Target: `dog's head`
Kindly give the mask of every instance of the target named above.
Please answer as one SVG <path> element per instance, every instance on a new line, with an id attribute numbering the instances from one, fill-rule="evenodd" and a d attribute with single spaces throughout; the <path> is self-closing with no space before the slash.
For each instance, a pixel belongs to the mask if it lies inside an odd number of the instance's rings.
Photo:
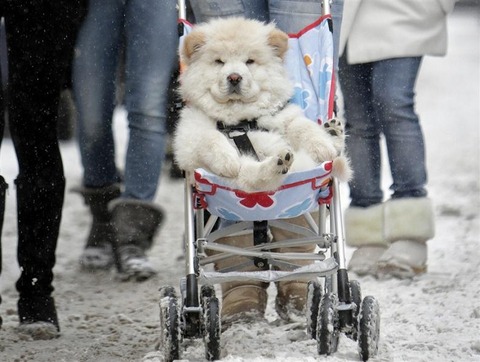
<path id="1" fill-rule="evenodd" d="M 283 59 L 288 48 L 288 36 L 273 25 L 242 18 L 215 19 L 209 23 L 197 25 L 185 38 L 181 50 L 181 59 L 186 68 L 181 76 L 181 93 L 185 101 L 202 110 L 212 117 L 227 118 L 223 121 L 234 123 L 235 119 L 250 118 L 270 113 L 281 107 L 291 97 L 292 89 L 283 64 Z"/>

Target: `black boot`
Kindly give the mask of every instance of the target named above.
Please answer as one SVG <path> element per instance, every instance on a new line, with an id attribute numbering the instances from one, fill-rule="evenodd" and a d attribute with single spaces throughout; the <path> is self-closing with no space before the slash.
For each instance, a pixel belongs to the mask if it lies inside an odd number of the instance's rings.
<path id="1" fill-rule="evenodd" d="M 55 305 L 54 298 L 50 296 L 42 295 L 30 296 L 21 296 L 18 301 L 17 307 L 20 320 L 19 332 L 28 335 L 37 340 L 43 340 L 55 338 L 59 336 L 60 329 Z"/>
<path id="2" fill-rule="evenodd" d="M 120 196 L 120 188 L 118 184 L 114 184 L 109 186 L 101 188 L 81 188 L 73 190 L 79 192 L 84 198 L 85 204 L 89 206 L 92 217 L 92 224 L 86 244 L 85 249 L 80 258 L 80 263 L 83 268 L 88 270 L 109 269 L 114 263 L 113 251 L 112 247 L 115 240 L 114 238 L 115 234 L 111 222 L 111 215 L 108 209 L 108 203 Z"/>
<path id="3" fill-rule="evenodd" d="M 58 336 L 60 330 L 54 300 L 51 296 L 53 289 L 53 270 L 56 260 L 55 253 L 59 231 L 64 197 L 65 179 L 61 178 L 45 180 L 35 180 L 19 177 L 15 182 L 17 190 L 18 236 L 18 260 L 21 271 L 20 277 L 16 284 L 20 297 L 18 303 L 18 312 L 20 323 L 19 331 L 26 333 L 35 339 L 50 339 Z"/>
<path id="4" fill-rule="evenodd" d="M 145 253 L 153 245 L 153 239 L 163 220 L 163 212 L 158 206 L 144 201 L 134 200 L 119 199 L 111 202 L 109 206 L 112 214 L 112 221 L 116 234 L 116 249 L 117 265 L 121 279 L 126 280 L 133 279 L 137 281 L 142 281 L 154 276 L 156 272 Z"/>

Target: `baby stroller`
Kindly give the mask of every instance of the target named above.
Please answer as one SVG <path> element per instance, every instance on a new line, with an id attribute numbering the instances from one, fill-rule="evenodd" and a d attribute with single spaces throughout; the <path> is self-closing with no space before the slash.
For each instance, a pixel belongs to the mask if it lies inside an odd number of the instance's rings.
<path id="1" fill-rule="evenodd" d="M 184 339 L 204 338 L 206 360 L 218 360 L 221 354 L 221 310 L 214 286 L 225 282 L 252 280 L 265 283 L 302 280 L 308 281 L 305 314 L 307 334 L 316 341 L 318 354 L 329 355 L 336 351 L 340 332 L 357 341 L 360 358 L 364 361 L 376 354 L 378 347 L 380 320 L 379 305 L 373 296 L 362 297 L 359 283 L 349 279 L 346 265 L 345 244 L 339 182 L 332 174 L 332 161 L 327 161 L 311 170 L 290 173 L 280 188 L 273 192 L 247 192 L 233 188 L 225 180 L 202 169 L 195 170 L 194 175 L 187 174 L 185 180 L 185 276 L 180 280 L 179 296 L 173 286 L 161 287 L 160 314 L 161 346 L 166 361 L 180 359 L 181 345 Z M 316 22 L 291 38 L 290 50 L 286 60 L 296 87 L 294 100 L 302 105 L 308 118 L 321 122 L 332 118 L 334 102 L 333 48 L 328 1 L 323 4 L 324 15 Z M 251 244 L 246 247 L 227 245 L 217 242 L 221 237 L 251 234 Z M 284 230 L 297 237 L 270 243 L 269 228 Z M 239 256 L 256 267 L 253 271 L 244 271 L 245 264 L 223 262 Z M 275 251 L 307 245 L 313 246 L 313 252 L 305 253 Z M 181 21 L 179 26 L 183 32 L 188 32 L 188 23 Z M 304 222 L 300 225 L 288 221 L 294 218 L 303 218 Z M 210 268 L 214 263 L 223 264 L 223 268 Z M 306 49 L 312 42 L 318 49 Z M 180 0 L 180 11 L 185 8 Z M 304 260 L 311 261 L 305 266 Z M 179 18 L 184 18 L 182 11 Z"/>

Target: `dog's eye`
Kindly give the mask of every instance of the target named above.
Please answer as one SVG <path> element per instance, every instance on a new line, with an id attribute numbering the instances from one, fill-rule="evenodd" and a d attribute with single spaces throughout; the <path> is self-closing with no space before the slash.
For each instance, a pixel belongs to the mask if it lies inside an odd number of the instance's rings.
<path id="1" fill-rule="evenodd" d="M 224 65 L 224 63 L 221 59 L 217 59 L 216 58 L 215 63 L 220 65 Z"/>
<path id="2" fill-rule="evenodd" d="M 252 59 L 248 59 L 246 62 L 247 66 L 248 65 L 255 63 L 256 62 Z"/>

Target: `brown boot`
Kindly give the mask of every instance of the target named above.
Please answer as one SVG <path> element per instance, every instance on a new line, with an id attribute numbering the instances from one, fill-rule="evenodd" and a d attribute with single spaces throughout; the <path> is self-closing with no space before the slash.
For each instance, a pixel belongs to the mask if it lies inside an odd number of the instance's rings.
<path id="1" fill-rule="evenodd" d="M 222 326 L 224 330 L 234 323 L 241 323 L 252 322 L 262 320 L 264 316 L 268 298 L 266 290 L 268 284 L 260 282 L 231 282 L 231 283 L 222 283 Z"/>
<path id="2" fill-rule="evenodd" d="M 222 327 L 224 330 L 234 323 L 261 320 L 264 316 L 268 298 L 267 293 L 268 283 L 253 281 L 230 282 L 222 283 L 222 310 L 221 314 L 222 318 Z M 232 246 L 243 247 L 253 245 L 253 238 L 251 233 L 246 235 L 227 237 L 217 240 L 218 243 L 224 244 Z M 249 259 L 239 256 L 235 256 L 215 263 L 215 270 L 220 271 L 224 268 L 242 264 Z M 251 271 L 260 270 L 252 263 L 246 266 L 242 266 L 236 270 L 247 271 Z"/>
<path id="3" fill-rule="evenodd" d="M 275 307 L 278 314 L 281 318 L 287 321 L 292 321 L 305 316 L 305 308 L 307 292 L 307 281 L 289 281 L 276 282 L 277 292 Z M 299 238 L 299 234 L 278 228 L 271 228 L 274 241 L 278 241 Z M 294 247 L 276 249 L 275 251 L 280 252 L 312 253 L 315 249 L 315 245 L 307 245 Z M 299 226 L 308 227 L 305 217 L 301 216 L 288 220 L 288 222 Z M 312 260 L 296 260 L 294 263 L 300 266 L 311 264 Z M 313 213 L 314 221 L 317 217 L 318 213 Z M 281 270 L 281 268 L 274 268 L 277 270 Z"/>

